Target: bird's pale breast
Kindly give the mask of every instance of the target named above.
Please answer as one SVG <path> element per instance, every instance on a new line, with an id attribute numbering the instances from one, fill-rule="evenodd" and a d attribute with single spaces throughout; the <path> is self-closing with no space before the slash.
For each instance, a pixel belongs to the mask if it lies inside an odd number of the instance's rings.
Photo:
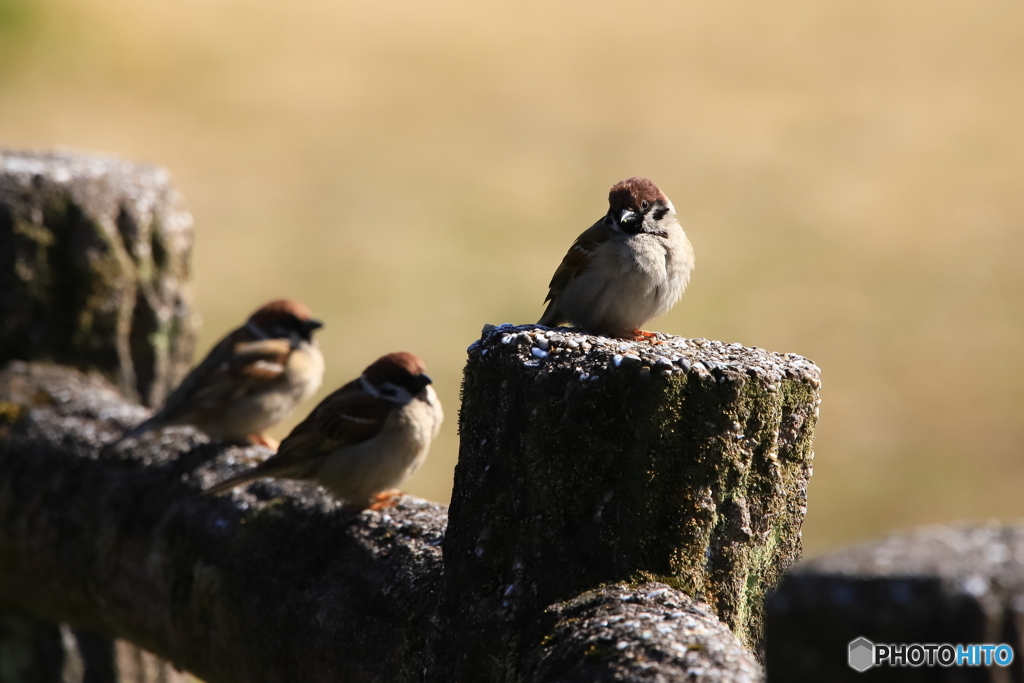
<path id="1" fill-rule="evenodd" d="M 396 486 L 415 471 L 426 457 L 431 442 L 439 430 L 443 417 L 440 406 L 432 387 L 425 388 L 429 401 L 414 399 L 400 409 L 392 411 L 380 433 L 367 441 L 342 448 L 328 456 L 316 476 L 317 481 L 329 489 L 339 497 L 352 502 L 364 502 L 377 493 Z"/>

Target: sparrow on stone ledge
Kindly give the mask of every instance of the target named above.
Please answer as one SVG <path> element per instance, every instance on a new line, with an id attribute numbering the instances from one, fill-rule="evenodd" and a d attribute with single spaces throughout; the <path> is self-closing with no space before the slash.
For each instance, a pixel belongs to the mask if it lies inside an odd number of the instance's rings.
<path id="1" fill-rule="evenodd" d="M 287 417 L 298 404 L 313 395 L 321 385 L 324 369 L 324 359 L 311 334 L 323 324 L 313 319 L 308 308 L 297 301 L 277 300 L 263 306 L 251 315 L 247 322 L 220 340 L 198 366 L 194 368 L 168 397 L 163 407 L 153 416 L 127 432 L 111 446 L 149 431 L 175 425 L 191 424 L 213 438 L 236 443 L 259 443 L 276 449 L 276 442 L 263 432 Z"/>
<path id="2" fill-rule="evenodd" d="M 261 477 L 312 480 L 322 485 L 337 497 L 352 505 L 377 509 L 385 507 L 399 494 L 395 491 L 381 493 L 397 485 L 416 470 L 426 458 L 431 442 L 438 434 L 443 418 L 441 406 L 422 361 L 411 353 L 400 352 L 385 355 L 366 368 L 362 375 L 325 398 L 281 443 L 277 454 L 250 470 L 230 478 L 208 489 L 207 493 L 216 494 Z"/>
<path id="3" fill-rule="evenodd" d="M 639 329 L 648 321 L 669 311 L 682 296 L 694 265 L 693 249 L 677 219 L 673 204 L 653 182 L 643 177 L 633 177 L 614 184 L 609 193 L 609 210 L 605 216 L 579 236 L 564 258 L 553 276 L 545 302 L 550 302 L 538 324 L 550 327 L 568 323 L 600 335 L 641 340 L 654 334 Z"/>

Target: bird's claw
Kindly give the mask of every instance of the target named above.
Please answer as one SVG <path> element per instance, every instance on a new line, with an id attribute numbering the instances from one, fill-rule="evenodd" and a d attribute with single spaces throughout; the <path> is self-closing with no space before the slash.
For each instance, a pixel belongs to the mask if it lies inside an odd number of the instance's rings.
<path id="1" fill-rule="evenodd" d="M 653 344 L 661 344 L 665 342 L 657 340 L 657 333 L 638 329 L 632 331 L 634 341 L 649 341 Z"/>
<path id="2" fill-rule="evenodd" d="M 397 499 L 404 495 L 402 491 L 395 489 L 390 489 L 375 495 L 371 500 L 373 501 L 368 509 L 378 511 L 392 506 L 396 503 Z"/>
<path id="3" fill-rule="evenodd" d="M 249 435 L 248 440 L 251 445 L 262 445 L 270 449 L 276 453 L 280 444 L 276 439 L 261 433 Z"/>

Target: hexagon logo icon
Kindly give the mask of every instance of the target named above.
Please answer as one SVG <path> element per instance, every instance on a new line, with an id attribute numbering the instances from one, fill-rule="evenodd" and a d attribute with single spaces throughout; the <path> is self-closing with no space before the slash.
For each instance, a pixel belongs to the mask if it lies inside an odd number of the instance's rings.
<path id="1" fill-rule="evenodd" d="M 862 636 L 849 643 L 848 663 L 851 668 L 859 672 L 863 672 L 872 667 L 874 663 L 874 644 Z"/>

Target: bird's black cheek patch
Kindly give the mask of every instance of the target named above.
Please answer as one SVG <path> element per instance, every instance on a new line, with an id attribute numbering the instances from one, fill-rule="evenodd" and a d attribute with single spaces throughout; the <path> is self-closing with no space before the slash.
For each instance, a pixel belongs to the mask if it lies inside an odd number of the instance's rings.
<path id="1" fill-rule="evenodd" d="M 666 215 L 668 211 L 668 207 L 661 206 L 656 208 L 652 214 L 654 221 L 659 221 Z"/>

